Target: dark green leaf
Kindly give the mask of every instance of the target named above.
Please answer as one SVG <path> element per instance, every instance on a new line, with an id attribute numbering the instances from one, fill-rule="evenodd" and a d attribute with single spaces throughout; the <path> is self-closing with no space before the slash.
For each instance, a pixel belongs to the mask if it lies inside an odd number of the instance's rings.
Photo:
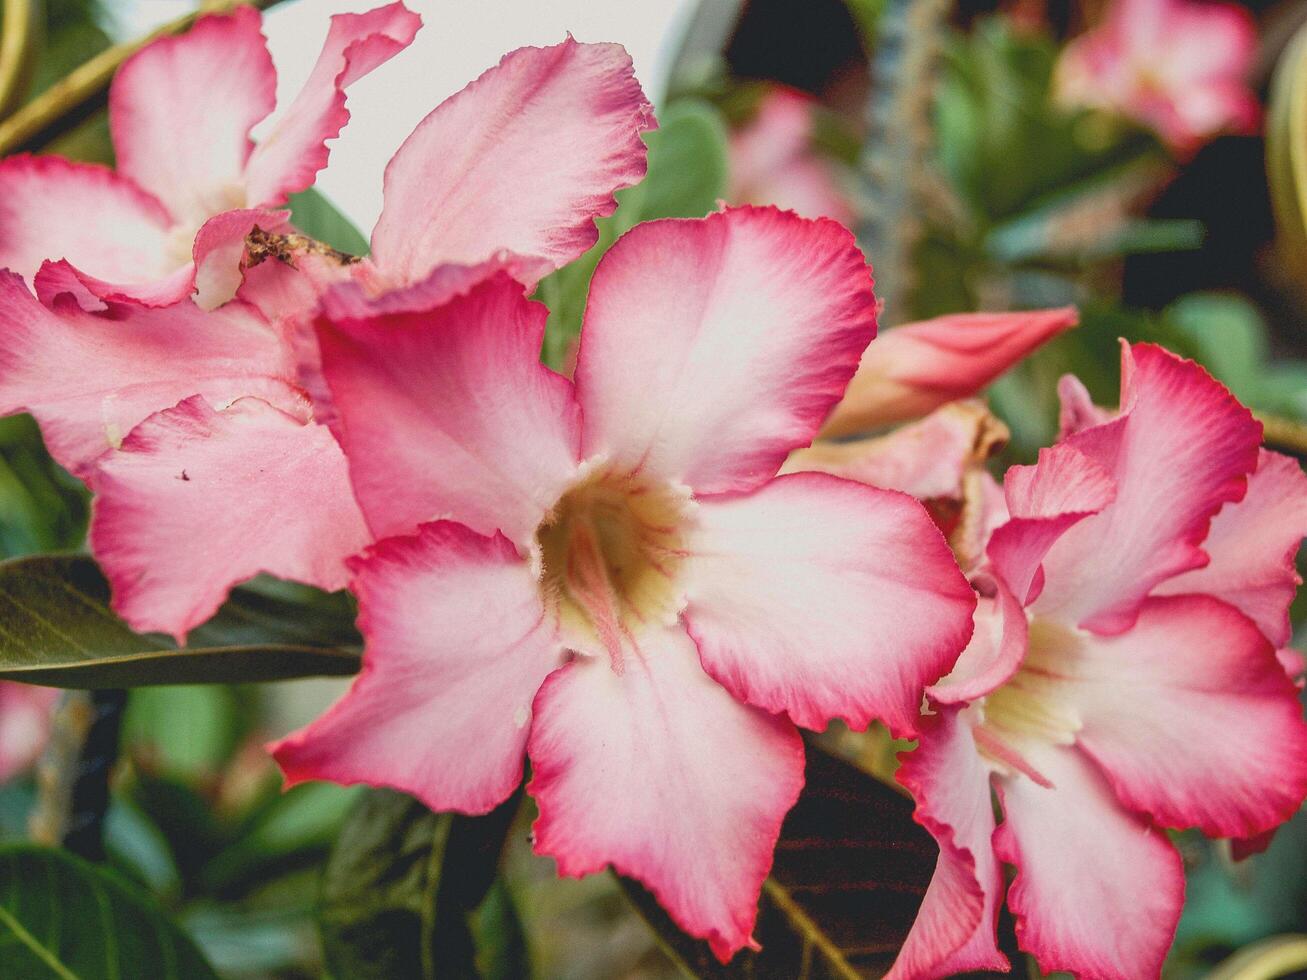
<path id="1" fill-rule="evenodd" d="M 370 251 L 369 242 L 344 215 L 339 212 L 324 196 L 313 188 L 291 195 L 289 204 L 293 224 L 305 234 L 336 249 L 349 255 L 364 256 Z"/>
<path id="2" fill-rule="evenodd" d="M 937 849 L 931 836 L 912 820 L 912 802 L 869 775 L 815 747 L 809 747 L 805 790 L 783 825 L 771 875 L 764 887 L 755 934 L 762 952 L 743 951 L 724 967 L 704 944 L 681 933 L 645 889 L 627 879 L 622 882 L 629 896 L 681 965 L 694 976 L 716 980 L 747 977 L 836 978 L 843 980 L 881 975 L 892 962 L 914 920 L 935 865 Z"/>
<path id="3" fill-rule="evenodd" d="M 151 901 L 114 874 L 61 851 L 24 845 L 0 848 L 0 975 L 9 980 L 77 980 L 81 978 L 148 977 L 152 980 L 218 980 L 195 945 Z"/>
<path id="4" fill-rule="evenodd" d="M 342 621 L 343 609 L 333 601 L 324 607 L 311 607 L 249 590 L 238 590 L 212 621 L 192 633 L 190 646 L 180 651 L 164 637 L 136 635 L 108 609 L 109 587 L 91 559 L 78 556 L 39 556 L 0 563 L 0 678 L 63 687 L 94 688 L 144 685 L 267 681 L 319 675 L 349 675 L 358 671 L 359 655 L 338 645 L 354 634 Z"/>
<path id="5" fill-rule="evenodd" d="M 468 917 L 485 900 L 496 877 L 502 844 L 519 803 L 517 795 L 484 818 L 434 813 L 412 798 L 389 790 L 375 790 L 362 799 L 342 829 L 323 876 L 321 933 L 329 966 L 339 980 L 476 977 L 476 951 Z"/>

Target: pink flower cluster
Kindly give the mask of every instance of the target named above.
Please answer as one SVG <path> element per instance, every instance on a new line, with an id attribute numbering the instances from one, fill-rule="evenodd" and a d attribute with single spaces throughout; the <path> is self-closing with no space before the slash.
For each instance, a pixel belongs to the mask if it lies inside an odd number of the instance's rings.
<path id="1" fill-rule="evenodd" d="M 1122 410 L 1107 414 L 1068 381 L 1067 433 L 1039 462 L 986 485 L 982 556 L 964 573 L 920 500 L 957 483 L 962 447 L 952 407 L 1076 319 L 1073 310 L 946 317 L 877 335 L 871 274 L 851 235 L 836 222 L 758 206 L 636 226 L 604 255 L 591 284 L 574 378 L 539 363 L 547 309 L 527 297 L 538 278 L 588 250 L 619 189 L 642 179 L 652 111 L 620 46 L 574 42 L 516 51 L 429 114 L 391 160 L 369 258 L 351 262 L 291 232 L 285 198 L 310 184 L 346 120 L 345 87 L 411 42 L 418 19 L 399 4 L 337 18 L 306 87 L 257 148 L 247 134 L 271 110 L 275 79 L 254 12 L 202 19 L 191 33 L 146 47 L 121 69 L 110 98 L 118 171 L 38 157 L 0 161 L 0 340 L 0 411 L 33 413 L 54 456 L 96 492 L 90 542 L 112 585 L 114 608 L 136 629 L 185 635 L 213 614 L 234 584 L 263 572 L 357 595 L 366 647 L 361 675 L 324 716 L 271 749 L 288 777 L 399 787 L 438 809 L 483 814 L 512 795 L 530 758 L 536 849 L 574 876 L 611 866 L 646 883 L 678 923 L 726 960 L 747 945 L 782 820 L 803 787 L 803 728 L 882 723 L 919 743 L 901 776 L 942 849 L 937 874 L 895 972 L 921 977 L 1001 964 L 993 939 L 1005 861 L 1020 869 L 1009 895 L 1024 945 L 1048 968 L 1120 976 L 1157 972 L 1180 910 L 1180 866 L 1160 827 L 1196 826 L 1214 835 L 1254 839 L 1288 817 L 1307 793 L 1307 728 L 1276 650 L 1287 643 L 1295 548 L 1307 528 L 1307 487 L 1294 462 L 1259 450 L 1258 424 L 1199 368 L 1147 345 L 1124 351 Z M 857 473 L 802 462 L 812 440 L 924 417 Z"/>

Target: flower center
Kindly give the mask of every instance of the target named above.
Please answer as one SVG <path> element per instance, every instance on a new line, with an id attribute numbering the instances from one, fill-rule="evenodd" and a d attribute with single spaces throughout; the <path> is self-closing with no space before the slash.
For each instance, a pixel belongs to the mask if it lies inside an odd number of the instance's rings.
<path id="1" fill-rule="evenodd" d="M 687 490 L 670 484 L 657 483 L 600 467 L 585 475 L 559 499 L 535 534 L 542 566 L 540 580 L 547 606 L 555 613 L 567 644 L 579 652 L 595 655 L 608 654 L 615 672 L 623 669 L 623 645 L 647 626 L 674 621 L 683 604 L 678 578 L 685 556 L 685 538 L 694 507 Z"/>
<path id="2" fill-rule="evenodd" d="M 1074 631 L 1054 623 L 1036 619 L 1030 623 L 1028 649 L 1020 668 L 1004 685 L 987 695 L 980 706 L 982 721 L 973 731 L 978 748 L 992 770 L 1002 773 L 1021 772 L 1044 786 L 1049 783 L 1024 757 L 1026 750 L 1036 746 L 1073 744 L 1081 723 L 1077 712 L 1066 696 L 1066 683 L 1072 678 L 1081 640 Z"/>

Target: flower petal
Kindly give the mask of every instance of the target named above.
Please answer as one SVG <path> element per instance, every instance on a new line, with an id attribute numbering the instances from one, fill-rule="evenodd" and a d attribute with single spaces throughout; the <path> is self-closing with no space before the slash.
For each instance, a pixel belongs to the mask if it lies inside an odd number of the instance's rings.
<path id="1" fill-rule="evenodd" d="M 119 173 L 153 194 L 167 206 L 176 222 L 196 228 L 209 217 L 233 207 L 244 207 L 243 172 L 253 147 L 248 131 L 275 107 L 276 74 L 261 31 L 261 15 L 252 7 L 241 7 L 229 14 L 202 16 L 186 34 L 158 39 L 128 59 L 117 72 L 109 93 L 109 117 Z"/>
<path id="2" fill-rule="evenodd" d="M 953 314 L 888 330 L 868 347 L 843 399 L 834 408 L 821 431 L 824 436 L 846 435 L 885 424 L 924 416 L 945 403 L 972 396 L 1036 348 L 1078 322 L 1078 314 L 1073 307 L 1028 312 Z"/>
<path id="3" fill-rule="evenodd" d="M 183 643 L 187 632 L 213 615 L 233 585 L 262 572 L 331 590 L 343 588 L 349 581 L 344 559 L 362 550 L 371 540 L 352 494 L 345 459 L 328 429 L 287 414 L 259 399 L 244 397 L 219 413 L 197 395 L 149 418 L 132 430 L 119 451 L 106 453 L 89 479 L 96 496 L 90 535 L 93 550 L 113 588 L 113 608 L 137 631 L 170 633 Z"/>
<path id="4" fill-rule="evenodd" d="M 421 25 L 421 18 L 398 1 L 361 14 L 347 13 L 332 15 L 325 44 L 302 90 L 251 154 L 246 172 L 246 193 L 249 204 L 262 207 L 281 206 L 289 195 L 308 188 L 329 158 L 326 141 L 338 136 L 349 119 L 344 89 L 409 46 Z"/>
<path id="5" fill-rule="evenodd" d="M 696 219 L 646 222 L 624 235 L 602 258 L 592 281 L 575 375 L 585 424 L 585 455 L 598 454 L 708 493 L 751 490 L 774 475 L 789 452 L 808 443 L 847 382 L 875 329 L 875 304 L 869 270 L 850 233 L 830 220 L 809 221 L 774 209 L 739 208 Z"/>
<path id="6" fill-rule="evenodd" d="M 1096 405 L 1084 384 L 1073 374 L 1065 374 L 1059 380 L 1057 388 L 1060 404 L 1058 441 L 1061 442 L 1069 436 L 1088 428 L 1095 427 L 1111 420 L 1114 416 L 1114 411 Z"/>
<path id="7" fill-rule="evenodd" d="M 1092 763 L 1071 747 L 1049 746 L 1024 750 L 1027 761 L 1053 784 L 1049 789 L 1020 774 L 997 781 L 1005 817 L 993 840 L 998 858 L 1018 868 L 1008 894 L 1021 948 L 1033 954 L 1045 973 L 1061 970 L 1108 980 L 1158 976 L 1176 928 L 1183 902 L 1184 880 L 1180 856 L 1163 833 L 1123 808 Z"/>
<path id="8" fill-rule="evenodd" d="M 887 979 L 932 978 L 973 970 L 1009 970 L 1009 962 L 996 946 L 997 919 L 1004 890 L 1003 873 L 990 843 L 995 827 L 989 775 L 978 754 L 964 710 L 944 709 L 923 732 L 918 748 L 904 755 L 896 777 L 917 802 L 914 819 L 934 835 L 940 847 L 939 861 L 918 915 Z"/>
<path id="9" fill-rule="evenodd" d="M 1024 609 L 1002 580 L 981 572 L 973 580 L 981 594 L 974 616 L 974 628 L 970 641 L 947 676 L 927 689 L 926 693 L 935 702 L 941 704 L 963 704 L 985 696 L 1009 679 L 1021 665 L 1027 651 L 1028 639 L 1028 622 Z"/>
<path id="10" fill-rule="evenodd" d="M 908 496 L 818 474 L 781 476 L 750 495 L 700 500 L 699 523 L 686 564 L 686 626 L 698 645 L 705 670 L 739 698 L 771 712 L 786 712 L 798 725 L 819 731 L 838 716 L 860 731 L 877 717 L 906 738 L 915 730 L 924 687 L 948 672 L 969 637 L 976 596 L 959 571 L 943 539 L 920 504 Z"/>
<path id="11" fill-rule="evenodd" d="M 598 240 L 594 219 L 611 214 L 616 206 L 613 191 L 637 183 L 646 173 L 646 148 L 639 135 L 655 125 L 650 106 L 634 76 L 629 55 L 617 44 L 580 44 L 570 38 L 549 48 L 519 48 L 428 115 L 400 148 L 386 169 L 383 211 L 372 235 L 372 259 L 394 286 L 415 282 L 441 263 L 477 264 L 501 250 L 543 259 L 555 268 L 573 260 Z"/>
<path id="12" fill-rule="evenodd" d="M 1084 636 L 1070 670 L 1069 697 L 1082 720 L 1077 742 L 1097 761 L 1126 807 L 1149 814 L 1160 825 L 1178 828 L 1196 826 L 1214 837 L 1251 837 L 1289 819 L 1307 796 L 1307 730 L 1295 689 L 1268 642 L 1248 619 L 1226 604 L 1206 596 L 1179 596 L 1147 600 L 1133 629 L 1113 637 Z"/>
<path id="13" fill-rule="evenodd" d="M 290 784 L 312 779 L 393 787 L 414 795 L 436 811 L 487 813 L 511 794 L 521 780 L 533 699 L 545 677 L 561 663 L 561 652 L 529 566 L 505 537 L 484 538 L 451 521 L 423 525 L 416 535 L 382 541 L 355 564 L 354 590 L 360 603 L 359 626 L 367 641 L 363 670 L 344 697 L 315 722 L 271 747 Z"/>
<path id="14" fill-rule="evenodd" d="M 25 770 L 36 762 L 48 742 L 52 728 L 54 708 L 61 692 L 55 689 L 8 681 L 0 681 L 0 782 L 6 781 Z"/>
<path id="15" fill-rule="evenodd" d="M 32 281 L 43 261 L 66 259 L 84 272 L 106 280 L 125 283 L 146 283 L 173 271 L 185 261 L 168 261 L 170 217 L 159 202 L 127 179 L 100 165 L 70 162 L 59 157 L 18 155 L 0 161 L 0 265 Z"/>
<path id="16" fill-rule="evenodd" d="M 441 305 L 420 312 L 376 313 L 368 317 L 348 289 L 326 294 L 318 326 L 323 373 L 334 401 L 337 434 L 350 460 L 352 483 L 369 524 L 378 537 L 409 532 L 422 521 L 449 516 L 484 534 L 500 531 L 523 547 L 576 471 L 581 423 L 570 383 L 538 362 L 547 310 L 523 297 L 522 286 L 501 272 Z"/>
<path id="17" fill-rule="evenodd" d="M 534 831 L 537 852 L 555 857 L 560 875 L 580 877 L 608 866 L 645 883 L 681 928 L 707 940 L 722 961 L 751 942 L 758 900 L 784 817 L 803 786 L 803 744 L 790 722 L 739 703 L 701 671 L 692 643 L 678 627 L 647 634 L 640 651 L 626 659 L 623 674 L 614 673 L 606 658 L 579 658 L 548 678 L 537 696 L 529 749 L 534 774 L 528 788 L 540 808 Z"/>
<path id="18" fill-rule="evenodd" d="M 1116 485 L 1116 497 L 1109 506 L 1065 532 L 1043 558 L 1046 584 L 1033 609 L 1039 613 L 1101 632 L 1118 632 L 1129 627 L 1141 601 L 1160 582 L 1206 563 L 1201 546 L 1211 520 L 1223 505 L 1243 497 L 1248 476 L 1256 467 L 1262 428 L 1240 404 L 1199 366 L 1150 344 L 1123 346 L 1121 413 L 1114 420 L 1071 436 L 1064 442 L 1092 459 L 1110 474 Z"/>
<path id="19" fill-rule="evenodd" d="M 1211 557 L 1209 564 L 1162 582 L 1153 594 L 1203 593 L 1224 599 L 1251 618 L 1274 645 L 1286 646 L 1292 634 L 1288 611 L 1300 582 L 1294 558 L 1307 531 L 1307 478 L 1295 459 L 1262 449 L 1256 472 L 1249 478 L 1247 494 L 1241 501 L 1225 505 L 1213 520 L 1202 549 Z"/>
<path id="20" fill-rule="evenodd" d="M 245 395 L 258 396 L 291 413 L 304 410 L 302 395 L 288 384 L 295 366 L 287 348 L 251 307 L 235 302 L 207 314 L 189 301 L 158 309 L 111 303 L 103 313 L 84 312 L 73 297 L 60 297 L 49 310 L 32 297 L 17 276 L 0 272 L 0 414 L 29 411 L 38 419 L 51 454 L 74 474 L 83 475 L 92 461 L 122 440 L 141 420 L 196 393 L 218 406 Z"/>

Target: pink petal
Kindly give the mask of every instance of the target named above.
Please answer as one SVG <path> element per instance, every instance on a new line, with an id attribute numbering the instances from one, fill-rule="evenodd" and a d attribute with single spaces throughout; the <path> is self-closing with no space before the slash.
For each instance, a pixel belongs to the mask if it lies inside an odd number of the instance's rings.
<path id="1" fill-rule="evenodd" d="M 1295 689 L 1270 645 L 1250 621 L 1229 606 L 1205 596 L 1180 596 L 1146 601 L 1132 630 L 1113 637 L 1084 637 L 1071 672 L 1072 701 L 1083 723 L 1077 742 L 1101 765 L 1121 802 L 1170 828 L 1197 826 L 1212 837 L 1252 837 L 1290 818 L 1307 796 L 1307 730 Z"/>
<path id="2" fill-rule="evenodd" d="M 1088 428 L 1097 426 L 1111 420 L 1115 413 L 1096 405 L 1083 383 L 1075 375 L 1068 374 L 1060 377 L 1057 388 L 1060 402 L 1058 442 L 1065 440 L 1069 436 Z"/>
<path id="3" fill-rule="evenodd" d="M 120 451 L 105 454 L 89 478 L 96 496 L 90 533 L 91 545 L 113 588 L 113 608 L 137 631 L 170 633 L 183 643 L 187 632 L 212 616 L 234 585 L 262 572 L 331 590 L 343 588 L 349 579 L 344 560 L 371 542 L 350 488 L 345 458 L 327 429 L 287 414 L 259 399 L 243 398 L 219 413 L 198 395 L 144 420 L 124 441 Z"/>
<path id="4" fill-rule="evenodd" d="M 169 259 L 171 218 L 159 202 L 130 181 L 103 166 L 68 161 L 58 157 L 19 155 L 0 160 L 0 265 L 31 281 L 44 261 L 65 259 L 96 277 L 123 283 L 147 283 L 185 265 L 185 252 Z"/>
<path id="5" fill-rule="evenodd" d="M 201 17 L 187 34 L 155 40 L 121 66 L 109 91 L 109 116 L 119 172 L 164 202 L 176 222 L 195 228 L 215 213 L 246 205 L 242 176 L 253 146 L 248 131 L 275 108 L 276 75 L 260 29 L 261 15 L 252 7 L 238 7 L 232 14 Z"/>
<path id="6" fill-rule="evenodd" d="M 730 142 L 730 201 L 736 204 L 774 205 L 809 218 L 826 217 L 850 226 L 856 216 L 841 187 L 832 162 L 822 158 L 814 149 L 812 143 L 814 99 L 801 92 L 786 88 L 773 88 L 762 100 L 751 122 L 733 136 Z"/>
<path id="7" fill-rule="evenodd" d="M 51 734 L 54 708 L 61 692 L 55 689 L 8 681 L 0 681 L 0 782 L 4 782 L 24 771 L 36 762 L 45 748 Z"/>
<path id="8" fill-rule="evenodd" d="M 834 409 L 821 431 L 824 436 L 838 436 L 924 416 L 945 403 L 973 395 L 1048 340 L 1078 323 L 1078 314 L 1073 307 L 1029 312 L 954 314 L 896 328 L 884 333 L 868 347 L 843 399 Z"/>
<path id="9" fill-rule="evenodd" d="M 246 191 L 248 203 L 259 206 L 281 206 L 289 195 L 311 186 L 318 171 L 325 167 L 330 153 L 325 142 L 338 136 L 348 121 L 345 88 L 409 46 L 421 25 L 421 18 L 398 2 L 360 14 L 346 13 L 333 15 L 325 45 L 304 87 L 250 157 L 246 174 Z"/>
<path id="10" fill-rule="evenodd" d="M 737 697 L 771 712 L 786 712 L 798 724 L 818 731 L 838 716 L 860 731 L 877 717 L 908 738 L 915 729 L 924 687 L 948 672 L 970 636 L 975 597 L 934 524 L 919 503 L 909 497 L 820 474 L 803 473 L 778 478 L 750 495 L 700 500 L 699 527 L 691 543 L 685 582 L 687 627 L 698 645 L 705 669 Z"/>
<path id="11" fill-rule="evenodd" d="M 774 476 L 789 451 L 808 444 L 850 377 L 862 351 L 875 334 L 875 304 L 869 270 L 850 233 L 829 220 L 810 221 L 772 209 L 729 209 L 700 220 L 666 220 L 643 223 L 622 237 L 603 257 L 592 279 L 576 371 L 577 387 L 585 421 L 585 455 L 604 453 L 620 463 L 688 484 L 700 494 L 750 490 Z"/>
<path id="12" fill-rule="evenodd" d="M 289 231 L 289 212 L 257 209 L 238 209 L 219 213 L 201 226 L 193 244 L 194 280 L 197 305 L 209 311 L 226 303 L 236 296 L 243 281 L 242 264 L 246 254 L 247 238 L 255 229 L 271 232 Z"/>
<path id="13" fill-rule="evenodd" d="M 995 571 L 1024 607 L 1032 603 L 1042 591 L 1044 580 L 1041 563 L 1051 547 L 1072 527 L 1088 517 L 1100 512 L 1115 499 L 1116 485 L 1103 467 L 1068 442 L 1040 451 L 1037 466 L 1012 466 L 1005 475 L 1004 490 L 1010 519 L 992 533 L 986 552 Z"/>
<path id="14" fill-rule="evenodd" d="M 934 835 L 941 848 L 937 866 L 917 918 L 886 980 L 939 977 L 972 970 L 1009 970 L 1009 962 L 996 946 L 997 919 L 1004 889 L 1003 871 L 995 857 L 991 841 L 995 825 L 988 770 L 983 765 L 964 714 L 957 709 L 945 709 L 922 734 L 919 746 L 904 756 L 896 777 L 918 803 L 913 818 Z"/>
<path id="15" fill-rule="evenodd" d="M 820 440 L 791 454 L 781 472 L 815 471 L 824 472 L 881 488 L 901 491 L 922 500 L 961 500 L 965 473 L 979 465 L 1006 440 L 1007 430 L 977 401 L 962 401 L 947 404 L 921 420 L 898 428 L 884 436 L 840 442 Z"/>
<path id="16" fill-rule="evenodd" d="M 107 449 L 116 446 L 143 419 L 197 393 L 217 406 L 246 395 L 256 395 L 288 411 L 303 411 L 303 397 L 287 383 L 295 369 L 288 349 L 251 307 L 235 302 L 206 314 L 189 301 L 154 310 L 128 304 L 110 304 L 103 313 L 86 313 L 72 297 L 59 298 L 49 310 L 29 294 L 18 277 L 0 272 L 0 415 L 28 411 L 36 417 L 52 455 L 74 474 L 84 475 L 90 463 Z"/>
<path id="17" fill-rule="evenodd" d="M 1116 481 L 1116 499 L 1100 513 L 1082 521 L 1061 536 L 1043 559 L 1046 584 L 1034 608 L 1038 613 L 1102 632 L 1118 632 L 1129 627 L 1141 601 L 1157 584 L 1207 562 L 1200 545 L 1207 534 L 1209 522 L 1221 507 L 1244 496 L 1247 476 L 1256 466 L 1262 428 L 1240 404 L 1199 366 L 1152 345 L 1123 346 L 1121 413 L 1115 420 L 1069 437 L 1065 443 L 1097 462 Z"/>
<path id="18" fill-rule="evenodd" d="M 740 704 L 702 672 L 691 641 L 678 628 L 646 634 L 643 647 L 626 660 L 623 674 L 614 673 L 607 659 L 580 658 L 549 677 L 537 696 L 529 749 L 534 774 L 528 788 L 540 808 L 534 828 L 536 852 L 554 857 L 561 875 L 579 877 L 609 866 L 646 884 L 681 928 L 708 941 L 723 961 L 751 942 L 757 904 L 783 820 L 803 785 L 803 744 L 790 722 Z"/>
<path id="19" fill-rule="evenodd" d="M 419 522 L 451 516 L 483 534 L 501 531 L 517 544 L 525 544 L 576 471 L 581 424 L 570 383 L 538 362 L 547 309 L 524 298 L 522 286 L 501 272 L 427 312 L 367 313 L 346 291 L 325 296 L 318 326 L 323 371 L 335 405 L 337 434 L 350 460 L 353 485 L 369 525 L 378 537 L 411 531 Z"/>
<path id="20" fill-rule="evenodd" d="M 533 699 L 546 676 L 560 664 L 561 651 L 530 568 L 505 537 L 484 538 L 451 521 L 423 525 L 415 536 L 383 540 L 356 564 L 355 590 L 360 604 L 359 626 L 367 641 L 363 670 L 346 695 L 318 720 L 271 747 L 290 784 L 313 779 L 393 787 L 416 796 L 433 809 L 485 814 L 509 796 L 520 783 Z"/>
<path id="21" fill-rule="evenodd" d="M 974 631 L 968 644 L 947 676 L 925 691 L 932 700 L 941 704 L 963 704 L 985 696 L 1009 679 L 1020 666 L 1027 652 L 1028 622 L 1024 609 L 1001 579 L 995 579 L 983 573 L 975 577 L 975 583 L 981 594 L 974 616 Z"/>
<path id="22" fill-rule="evenodd" d="M 1092 763 L 1070 747 L 1050 746 L 1025 752 L 1028 761 L 1054 785 L 1047 789 L 1021 774 L 998 781 L 1005 817 L 993 840 L 1000 859 L 1018 868 L 1008 894 L 1021 948 L 1032 953 L 1045 973 L 1062 970 L 1106 980 L 1158 977 L 1183 905 L 1184 883 L 1181 858 L 1164 834 L 1122 807 Z"/>
<path id="23" fill-rule="evenodd" d="M 440 263 L 477 264 L 502 249 L 547 261 L 553 268 L 568 263 L 598 240 L 594 219 L 611 214 L 616 206 L 613 191 L 637 183 L 646 173 L 646 148 L 639 135 L 655 125 L 650 106 L 633 74 L 630 58 L 618 44 L 580 44 L 571 38 L 550 48 L 520 48 L 430 113 L 396 153 L 386 170 L 383 212 L 372 235 L 372 259 L 393 284 L 415 282 Z"/>
<path id="24" fill-rule="evenodd" d="M 1247 494 L 1241 501 L 1225 505 L 1213 520 L 1202 549 L 1210 556 L 1210 563 L 1159 584 L 1153 594 L 1202 593 L 1222 598 L 1250 617 L 1274 645 L 1287 645 L 1292 632 L 1288 611 L 1301 580 L 1297 573 L 1295 558 L 1307 530 L 1307 478 L 1295 459 L 1262 449 L 1256 472 L 1249 478 Z"/>

